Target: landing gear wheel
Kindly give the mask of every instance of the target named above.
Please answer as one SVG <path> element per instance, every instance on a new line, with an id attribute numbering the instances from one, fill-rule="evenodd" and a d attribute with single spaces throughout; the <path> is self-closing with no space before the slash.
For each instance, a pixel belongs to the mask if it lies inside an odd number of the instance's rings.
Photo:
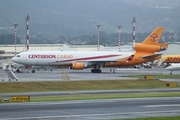
<path id="1" fill-rule="evenodd" d="M 32 73 L 35 73 L 35 70 L 32 70 Z"/>
<path id="2" fill-rule="evenodd" d="M 17 68 L 16 73 L 20 73 L 20 70 L 18 69 Z"/>
<path id="3" fill-rule="evenodd" d="M 101 73 L 101 69 L 91 69 L 91 72 L 94 73 Z"/>
<path id="4" fill-rule="evenodd" d="M 95 69 L 91 69 L 91 72 L 94 73 L 95 73 Z"/>
<path id="5" fill-rule="evenodd" d="M 101 69 L 97 69 L 97 73 L 101 73 Z"/>

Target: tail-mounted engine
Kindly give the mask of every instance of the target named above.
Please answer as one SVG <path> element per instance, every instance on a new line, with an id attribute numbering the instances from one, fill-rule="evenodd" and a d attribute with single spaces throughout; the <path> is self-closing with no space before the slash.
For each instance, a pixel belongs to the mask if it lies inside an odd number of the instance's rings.
<path id="1" fill-rule="evenodd" d="M 158 44 L 151 45 L 153 44 L 147 45 L 149 44 L 135 44 L 135 48 L 133 48 L 137 51 L 143 51 L 154 52 L 158 52 L 163 51 L 167 49 L 166 44 L 162 45 Z"/>

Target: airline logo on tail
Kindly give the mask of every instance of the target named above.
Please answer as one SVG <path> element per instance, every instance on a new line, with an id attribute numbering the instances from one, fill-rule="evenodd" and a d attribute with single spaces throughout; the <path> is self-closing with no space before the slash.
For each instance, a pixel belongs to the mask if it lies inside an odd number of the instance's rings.
<path id="1" fill-rule="evenodd" d="M 162 27 L 157 27 L 146 39 L 141 43 L 146 44 L 153 44 L 151 43 L 155 44 L 153 43 L 158 43 L 160 39 L 160 37 L 161 37 L 164 30 L 164 28 Z"/>
<path id="2" fill-rule="evenodd" d="M 150 40 L 153 42 L 157 42 L 158 40 L 159 39 L 157 34 L 153 33 L 150 37 Z"/>

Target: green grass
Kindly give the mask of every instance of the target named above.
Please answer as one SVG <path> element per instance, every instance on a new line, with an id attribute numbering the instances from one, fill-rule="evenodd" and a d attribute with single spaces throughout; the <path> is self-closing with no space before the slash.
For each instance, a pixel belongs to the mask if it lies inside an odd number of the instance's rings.
<path id="1" fill-rule="evenodd" d="M 72 95 L 56 96 L 52 96 L 30 97 L 30 101 L 33 102 L 42 102 L 55 101 L 59 101 L 76 100 L 87 100 L 104 99 L 109 99 L 126 98 L 140 98 L 157 97 L 175 97 L 180 96 L 180 92 L 169 92 L 171 93 L 163 92 L 152 92 L 150 93 L 134 93 L 132 94 L 128 93 L 122 94 L 124 93 L 118 94 L 94 94 L 96 95 L 88 94 L 84 94 Z M 0 103 L 4 103 L 7 101 L 3 101 L 3 99 Z M 10 102 L 12 101 L 12 98 L 9 98 L 10 101 L 7 102 Z"/>
<path id="2" fill-rule="evenodd" d="M 55 96 L 39 97 L 32 97 L 31 100 L 33 102 L 48 101 L 59 101 L 74 100 L 88 100 L 92 99 L 90 100 L 99 99 L 109 99 L 124 98 L 142 98 L 147 97 L 145 98 L 150 97 L 169 97 L 180 96 L 180 93 L 178 92 L 164 93 L 160 93 L 156 92 L 158 93 L 144 93 L 128 94 L 106 94 L 90 95 L 79 95 L 63 96 Z"/>
<path id="3" fill-rule="evenodd" d="M 31 82 L 8 82 L 0 83 L 0 93 L 9 93 L 30 92 L 43 92 L 64 91 L 70 91 L 97 90 L 111 90 L 132 89 L 145 89 L 150 88 L 148 89 L 159 88 L 166 88 L 166 83 L 168 83 L 168 82 L 157 80 L 95 80 L 93 81 L 61 81 Z M 125 94 L 121 93 L 122 94 L 108 94 L 88 95 L 80 94 L 80 95 L 60 96 L 55 96 L 35 97 L 31 97 L 31 101 L 35 102 L 42 101 L 51 101 L 72 100 L 76 100 L 97 99 L 101 99 L 122 98 L 129 98 L 150 97 L 169 97 L 180 96 L 180 92 L 173 92 L 167 93 L 169 92 L 164 93 L 152 92 L 150 93 L 140 93 L 128 94 L 130 93 Z"/>
<path id="4" fill-rule="evenodd" d="M 83 90 L 109 90 L 128 89 L 141 89 L 160 88 L 166 88 L 166 83 L 170 83 L 168 82 L 157 80 L 95 80 L 89 81 L 85 80 L 87 81 L 54 81 L 36 82 L 1 82 L 0 85 L 0 93 L 7 93 L 26 92 L 37 92 L 64 91 Z M 179 87 L 178 85 L 177 87 Z"/>
<path id="5" fill-rule="evenodd" d="M 139 118 L 125 119 L 111 119 L 114 120 L 180 120 L 180 116 L 166 116 L 164 117 L 153 117 L 143 118 Z"/>

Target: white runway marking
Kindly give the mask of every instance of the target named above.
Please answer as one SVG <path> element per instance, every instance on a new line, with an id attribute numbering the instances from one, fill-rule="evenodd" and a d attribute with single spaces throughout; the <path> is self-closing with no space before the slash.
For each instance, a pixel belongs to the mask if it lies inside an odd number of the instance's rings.
<path id="1" fill-rule="evenodd" d="M 172 107 L 174 106 L 175 107 L 180 106 L 180 104 L 168 104 L 164 105 L 148 105 L 143 107 L 170 107 L 168 106 Z"/>

